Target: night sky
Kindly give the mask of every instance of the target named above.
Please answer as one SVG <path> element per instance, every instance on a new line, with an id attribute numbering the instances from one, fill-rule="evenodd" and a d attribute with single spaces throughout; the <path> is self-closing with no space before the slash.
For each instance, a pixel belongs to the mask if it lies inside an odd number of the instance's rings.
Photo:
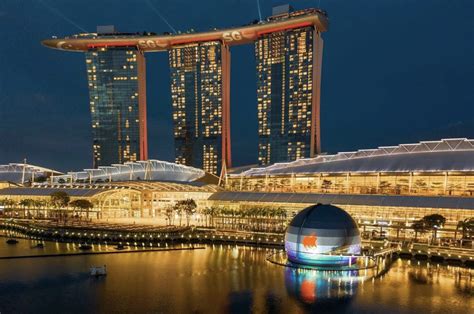
<path id="1" fill-rule="evenodd" d="M 330 30 L 325 34 L 321 104 L 322 150 L 329 153 L 451 137 L 474 137 L 474 0 L 440 0 L 360 0 L 282 1 L 260 0 L 263 17 L 270 15 L 272 5 L 290 2 L 296 9 L 320 6 L 330 14 Z M 170 30 L 144 0 L 0 0 L 0 163 L 19 162 L 26 157 L 30 163 L 66 171 L 92 167 L 90 119 L 84 54 L 51 50 L 40 45 L 40 41 L 53 35 L 62 36 L 81 32 L 74 24 L 91 32 L 99 25 L 113 24 L 123 32 L 152 31 L 159 33 Z M 232 47 L 231 103 L 232 111 L 232 146 L 234 166 L 257 162 L 257 131 L 255 69 L 253 45 Z M 188 29 L 206 30 L 212 27 L 224 28 L 248 23 L 258 18 L 257 0 L 150 0 L 174 28 L 184 31 Z M 147 80 L 149 157 L 173 161 L 173 144 L 168 59 L 168 53 L 148 53 L 147 58 Z"/>

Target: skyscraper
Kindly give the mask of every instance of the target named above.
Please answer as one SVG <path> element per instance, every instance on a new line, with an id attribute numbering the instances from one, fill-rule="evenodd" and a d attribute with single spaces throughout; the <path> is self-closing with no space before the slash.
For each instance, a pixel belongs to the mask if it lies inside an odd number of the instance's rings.
<path id="1" fill-rule="evenodd" d="M 258 126 L 259 139 L 258 158 L 260 164 L 266 164 L 294 160 L 313 156 L 320 151 L 320 131 L 319 106 L 322 48 L 322 40 L 318 31 L 312 26 L 297 28 L 264 34 L 256 41 L 255 46 L 257 81 Z M 270 20 L 277 20 L 286 19 L 305 13 L 305 10 L 292 13 L 288 12 L 271 17 Z"/>
<path id="2" fill-rule="evenodd" d="M 146 111 L 145 59 L 143 54 L 134 47 L 104 47 L 92 47 L 85 53 L 89 90 L 89 99 L 92 121 L 93 151 L 94 167 L 147 159 Z M 98 37 L 112 36 L 113 32 L 102 34 L 98 31 Z"/>
<path id="3" fill-rule="evenodd" d="M 144 53 L 168 52 L 169 56 L 175 147 L 175 162 L 201 168 L 210 173 L 219 174 L 224 167 L 231 167 L 230 123 L 230 46 L 255 43 L 255 52 L 257 67 L 257 84 L 259 135 L 259 164 L 266 164 L 312 156 L 320 151 L 319 110 L 322 46 L 321 32 L 328 30 L 328 20 L 326 12 L 318 9 L 308 9 L 292 12 L 287 4 L 274 8 L 271 18 L 232 28 L 158 35 L 152 32 L 132 33 L 118 33 L 111 27 L 98 28 L 98 33 L 72 35 L 64 38 L 54 38 L 41 41 L 46 47 L 66 51 L 81 51 L 86 53 L 93 130 L 94 166 L 147 159 L 145 64 Z"/>
<path id="4" fill-rule="evenodd" d="M 230 164 L 230 134 L 229 107 L 230 53 L 228 47 L 217 40 L 174 47 L 169 52 L 169 61 L 171 72 L 171 92 L 173 112 L 175 147 L 175 159 L 177 163 L 199 167 L 212 174 L 219 174 L 224 162 L 228 168 Z"/>

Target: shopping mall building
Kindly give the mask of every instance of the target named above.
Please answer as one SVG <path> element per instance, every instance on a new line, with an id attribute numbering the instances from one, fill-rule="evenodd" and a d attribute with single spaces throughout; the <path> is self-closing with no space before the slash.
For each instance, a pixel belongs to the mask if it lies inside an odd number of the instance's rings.
<path id="1" fill-rule="evenodd" d="M 195 168 L 154 160 L 129 163 L 65 174 L 43 168 L 20 164 L 11 164 L 0 168 L 0 201 L 7 205 L 6 198 L 18 203 L 23 199 L 44 200 L 45 205 L 37 211 L 47 214 L 50 195 L 56 191 L 65 191 L 72 199 L 87 198 L 94 204 L 93 217 L 105 218 L 110 217 L 158 217 L 166 207 L 184 199 L 194 198 L 200 209 L 213 206 L 238 210 L 262 207 L 276 207 L 286 209 L 290 217 L 303 208 L 314 203 L 333 204 L 346 210 L 362 225 L 397 225 L 410 226 L 413 221 L 429 214 L 440 214 L 447 218 L 447 226 L 455 226 L 457 222 L 474 216 L 474 140 L 462 139 L 447 139 L 439 141 L 430 141 L 327 155 L 285 163 L 277 163 L 267 167 L 236 169 L 229 172 L 221 182 L 215 177 Z M 34 178 L 48 177 L 39 184 Z"/>

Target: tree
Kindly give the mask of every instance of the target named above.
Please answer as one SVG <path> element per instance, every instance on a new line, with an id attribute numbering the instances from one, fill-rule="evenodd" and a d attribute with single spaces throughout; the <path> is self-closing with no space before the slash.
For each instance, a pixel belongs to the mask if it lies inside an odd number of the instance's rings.
<path id="1" fill-rule="evenodd" d="M 321 185 L 321 188 L 325 191 L 330 189 L 332 184 L 332 181 L 328 180 L 325 179 L 325 181 L 324 179 Z"/>
<path id="2" fill-rule="evenodd" d="M 35 201 L 32 199 L 22 199 L 19 203 L 19 204 L 25 211 L 25 212 L 24 216 L 29 217 L 30 214 L 29 209 L 31 209 L 34 205 Z"/>
<path id="3" fill-rule="evenodd" d="M 33 206 L 36 210 L 36 217 L 40 217 L 40 209 L 45 207 L 47 205 L 47 201 L 45 200 L 35 200 Z"/>
<path id="4" fill-rule="evenodd" d="M 417 179 L 414 184 L 415 187 L 418 191 L 418 189 L 422 190 L 426 189 L 427 185 L 427 183 L 422 179 Z"/>
<path id="5" fill-rule="evenodd" d="M 415 242 L 417 239 L 418 233 L 425 233 L 427 230 L 427 228 L 424 221 L 422 220 L 416 220 L 412 225 L 412 227 L 415 232 Z"/>
<path id="6" fill-rule="evenodd" d="M 1 200 L 0 201 L 0 205 L 5 207 L 5 214 L 7 211 L 7 209 L 11 209 L 18 204 L 14 201 L 15 200 L 5 198 Z"/>
<path id="7" fill-rule="evenodd" d="M 462 233 L 463 239 L 470 239 L 474 238 L 474 218 L 468 218 L 470 219 L 465 219 L 463 222 L 462 229 Z"/>
<path id="8" fill-rule="evenodd" d="M 70 202 L 69 205 L 75 209 L 79 209 L 83 211 L 86 211 L 86 217 L 89 218 L 89 212 L 93 207 L 93 205 L 89 200 L 85 199 L 77 199 Z"/>
<path id="9" fill-rule="evenodd" d="M 445 217 L 439 214 L 433 214 L 422 217 L 422 220 L 424 223 L 427 229 L 432 230 L 433 234 L 432 241 L 434 241 L 437 237 L 437 231 L 443 227 L 446 221 Z"/>
<path id="10" fill-rule="evenodd" d="M 67 207 L 68 203 L 69 205 L 70 198 L 68 194 L 66 192 L 62 191 L 56 191 L 58 192 L 53 192 L 50 196 L 52 205 L 56 207 L 57 208 L 62 208 Z"/>
<path id="11" fill-rule="evenodd" d="M 220 210 L 218 207 L 210 206 L 212 207 L 207 207 L 203 210 L 203 214 L 207 217 L 209 218 L 209 224 L 212 228 L 214 225 L 214 218 L 219 214 Z M 206 221 L 207 223 L 207 219 L 206 217 Z"/>
<path id="12" fill-rule="evenodd" d="M 167 219 L 168 225 L 172 225 L 174 214 L 174 210 L 173 206 L 169 205 L 165 207 L 165 216 Z"/>
<path id="13" fill-rule="evenodd" d="M 379 185 L 379 189 L 381 192 L 385 192 L 391 187 L 391 183 L 387 181 L 381 181 Z"/>
<path id="14" fill-rule="evenodd" d="M 57 209 L 63 209 L 68 206 L 70 199 L 69 195 L 66 192 L 62 191 L 56 191 L 58 192 L 54 192 L 50 195 L 51 201 L 52 206 L 56 208 Z"/>
<path id="15" fill-rule="evenodd" d="M 190 219 L 191 217 L 194 213 L 197 206 L 194 200 L 192 199 L 185 199 L 187 200 L 177 201 L 179 202 L 175 205 L 180 208 L 181 208 L 182 212 L 186 215 L 187 222 L 187 226 L 189 226 Z"/>
<path id="16" fill-rule="evenodd" d="M 456 241 L 458 230 L 461 229 L 462 233 L 460 245 L 461 247 L 464 240 L 470 240 L 474 238 L 474 218 L 469 218 L 462 221 L 459 221 L 456 228 L 454 237 Z"/>
<path id="17" fill-rule="evenodd" d="M 43 183 L 47 181 L 49 179 L 46 176 L 42 175 L 39 176 L 34 179 L 35 182 L 39 183 Z"/>

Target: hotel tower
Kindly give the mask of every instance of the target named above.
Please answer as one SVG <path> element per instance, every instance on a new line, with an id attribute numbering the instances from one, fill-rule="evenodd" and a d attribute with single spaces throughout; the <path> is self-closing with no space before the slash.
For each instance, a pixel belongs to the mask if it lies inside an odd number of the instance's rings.
<path id="1" fill-rule="evenodd" d="M 220 174 L 224 167 L 231 167 L 230 123 L 230 47 L 235 45 L 254 44 L 256 61 L 258 120 L 258 156 L 260 165 L 315 156 L 320 150 L 320 127 L 319 110 L 322 46 L 321 33 L 327 30 L 328 20 L 325 12 L 316 8 L 294 11 L 287 5 L 275 7 L 271 17 L 239 27 L 198 32 L 190 31 L 176 34 L 134 33 L 119 33 L 110 27 L 99 27 L 97 33 L 79 34 L 63 38 L 48 39 L 42 42 L 45 46 L 60 50 L 85 52 L 89 84 L 93 139 L 94 167 L 147 159 L 145 63 L 144 54 L 152 52 L 169 52 L 169 58 L 172 107 L 176 162 L 200 168 L 212 174 Z"/>
<path id="2" fill-rule="evenodd" d="M 181 164 L 192 165 L 213 174 L 218 174 L 223 165 L 231 166 L 230 154 L 229 95 L 229 72 L 230 56 L 229 47 L 219 41 L 203 42 L 174 47 L 169 52 L 169 62 L 171 74 L 171 93 L 173 114 L 175 145 L 175 161 Z"/>
<path id="3" fill-rule="evenodd" d="M 259 37 L 255 44 L 255 48 L 257 83 L 258 131 L 259 138 L 258 147 L 258 162 L 263 165 L 279 162 L 293 161 L 298 159 L 311 157 L 320 152 L 320 112 L 319 108 L 322 48 L 322 40 L 318 31 L 312 26 L 305 26 L 266 34 Z M 287 10 L 281 11 L 281 7 L 276 7 L 270 20 L 283 20 L 300 15 L 302 12 L 291 13 Z"/>
<path id="4" fill-rule="evenodd" d="M 89 91 L 89 100 L 92 122 L 93 154 L 93 167 L 113 165 L 147 159 L 146 108 L 145 61 L 144 54 L 135 47 L 115 47 L 99 46 L 90 48 L 85 54 Z M 112 27 L 98 27 L 97 36 L 106 38 L 117 34 Z"/>

